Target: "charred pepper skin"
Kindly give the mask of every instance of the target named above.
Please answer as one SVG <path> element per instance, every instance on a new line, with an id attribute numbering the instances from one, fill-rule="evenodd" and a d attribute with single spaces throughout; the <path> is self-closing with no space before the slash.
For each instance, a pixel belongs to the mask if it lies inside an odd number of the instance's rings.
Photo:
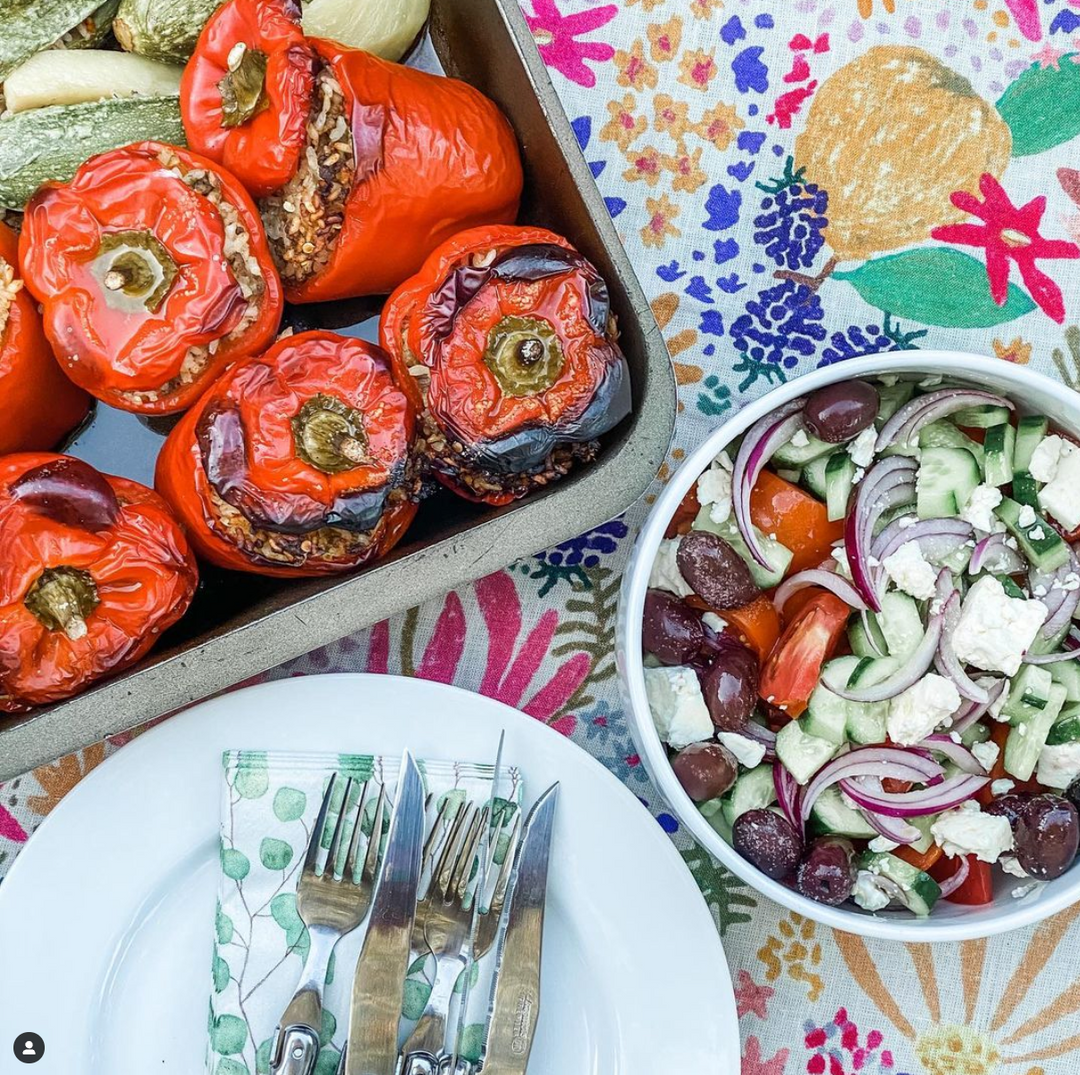
<path id="1" fill-rule="evenodd" d="M 313 91 L 315 54 L 300 28 L 300 7 L 294 0 L 228 0 L 207 22 L 181 80 L 181 112 L 189 147 L 229 169 L 254 197 L 263 197 L 282 187 L 296 172 L 305 144 L 305 134 Z"/>
<path id="2" fill-rule="evenodd" d="M 187 408 L 225 367 L 237 359 L 266 348 L 278 329 L 285 299 L 255 205 L 239 181 L 211 161 L 187 150 L 145 141 L 97 156 L 82 165 L 70 183 L 45 183 L 29 202 L 18 247 L 26 286 L 43 307 L 44 330 L 64 371 L 79 385 L 113 407 L 145 414 L 173 414 Z"/>
<path id="3" fill-rule="evenodd" d="M 420 487 L 414 455 L 415 413 L 410 400 L 394 383 L 387 357 L 378 346 L 325 331 L 309 331 L 282 339 L 263 355 L 250 357 L 225 374 L 171 432 L 158 459 L 155 486 L 177 512 L 200 556 L 221 567 L 277 577 L 321 576 L 350 570 L 383 555 L 399 541 L 416 513 Z"/>
<path id="4" fill-rule="evenodd" d="M 22 453 L 0 458 L 0 545 L 11 553 L 0 558 L 0 712 L 14 712 L 64 699 L 138 661 L 186 611 L 197 587 L 198 569 L 182 530 L 161 498 L 140 483 L 101 474 L 80 459 L 49 453 Z"/>
<path id="5" fill-rule="evenodd" d="M 297 287 L 287 285 L 287 298 L 296 304 L 388 293 L 418 270 L 431 250 L 457 232 L 480 224 L 510 223 L 516 218 L 523 182 L 521 160 L 513 130 L 496 105 L 466 83 L 396 64 L 324 39 L 311 39 L 322 61 L 330 66 L 343 91 L 353 139 L 356 170 L 344 210 L 344 218 L 326 267 Z"/>
<path id="6" fill-rule="evenodd" d="M 420 415 L 421 451 L 437 480 L 468 499 L 502 506 L 563 476 L 577 463 L 591 461 L 598 448 L 597 438 L 620 422 L 631 410 L 630 377 L 620 349 L 606 285 L 594 267 L 561 236 L 541 228 L 498 226 L 466 230 L 433 251 L 418 274 L 397 289 L 384 307 L 380 328 L 382 346 L 392 355 L 397 379 L 411 395 Z"/>
<path id="7" fill-rule="evenodd" d="M 0 223 L 0 455 L 16 452 L 49 450 L 83 421 L 90 407 L 90 396 L 70 381 L 63 373 L 44 334 L 36 304 L 18 276 L 18 238 L 6 225 Z"/>

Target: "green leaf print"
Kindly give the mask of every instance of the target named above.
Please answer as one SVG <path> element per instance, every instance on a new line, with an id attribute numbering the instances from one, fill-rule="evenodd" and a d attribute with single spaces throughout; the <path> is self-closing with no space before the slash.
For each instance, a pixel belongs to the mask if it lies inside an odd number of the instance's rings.
<path id="1" fill-rule="evenodd" d="M 221 855 L 221 863 L 223 874 L 236 882 L 243 880 L 250 871 L 250 861 L 240 850 L 225 848 L 222 844 Z"/>
<path id="2" fill-rule="evenodd" d="M 717 917 L 721 937 L 731 925 L 751 922 L 750 910 L 756 908 L 757 902 L 749 893 L 749 887 L 717 863 L 705 850 L 695 846 L 687 850 L 679 851 L 698 884 L 708 905 Z"/>
<path id="3" fill-rule="evenodd" d="M 477 1063 L 480 1058 L 484 1040 L 484 1026 L 480 1024 L 470 1024 L 465 1027 L 462 1033 L 460 1056 L 472 1063 Z"/>
<path id="4" fill-rule="evenodd" d="M 243 1061 L 230 1058 L 221 1058 L 215 1070 L 215 1075 L 250 1075 L 249 1069 Z"/>
<path id="5" fill-rule="evenodd" d="M 280 893 L 271 900 L 270 905 L 271 915 L 285 933 L 287 947 L 292 950 L 302 959 L 306 958 L 310 943 L 306 928 L 300 918 L 296 908 L 296 898 L 294 893 Z"/>
<path id="6" fill-rule="evenodd" d="M 1080 65 L 1076 62 L 1080 55 L 1074 52 L 1061 57 L 1057 65 L 1044 67 L 1036 63 L 1011 83 L 997 103 L 997 109 L 1012 131 L 1012 156 L 1019 157 L 1039 153 L 1068 141 L 1080 134 Z"/>
<path id="7" fill-rule="evenodd" d="M 234 925 L 230 916 L 223 911 L 219 901 L 216 908 L 215 921 L 215 931 L 217 942 L 221 945 L 226 945 L 231 942 L 234 934 Z"/>
<path id="8" fill-rule="evenodd" d="M 293 849 L 287 842 L 271 837 L 264 837 L 260 844 L 260 861 L 267 870 L 285 870 L 293 858 Z"/>
<path id="9" fill-rule="evenodd" d="M 319 1036 L 320 1044 L 324 1046 L 330 1043 L 333 1038 L 337 1028 L 336 1017 L 329 1011 L 324 1008 L 323 1010 L 321 1031 Z"/>
<path id="10" fill-rule="evenodd" d="M 221 993 L 226 987 L 230 979 L 230 969 L 228 963 L 215 952 L 213 963 L 213 980 L 215 993 Z"/>
<path id="11" fill-rule="evenodd" d="M 240 752 L 238 762 L 239 767 L 237 773 L 234 786 L 239 795 L 244 798 L 253 799 L 258 798 L 265 794 L 269 786 L 269 778 L 266 762 L 266 754 L 262 752 Z"/>
<path id="12" fill-rule="evenodd" d="M 469 986 L 470 990 L 475 986 L 479 976 L 479 963 L 474 961 L 470 968 L 469 975 L 470 981 Z M 463 972 L 458 976 L 453 989 L 454 994 L 459 995 L 464 991 L 465 981 L 466 974 Z"/>
<path id="13" fill-rule="evenodd" d="M 215 1018 L 211 1033 L 211 1044 L 215 1053 L 223 1055 L 236 1054 L 242 1052 L 248 1037 L 247 1025 L 242 1018 L 229 1014 L 223 1014 Z M 247 1071 L 246 1065 L 243 1070 Z"/>
<path id="14" fill-rule="evenodd" d="M 301 818 L 306 808 L 307 799 L 304 792 L 290 787 L 281 787 L 275 794 L 273 804 L 273 810 L 276 817 L 283 822 L 291 822 Z"/>
<path id="15" fill-rule="evenodd" d="M 407 979 L 404 986 L 404 1000 L 402 1012 L 406 1019 L 415 1020 L 419 1019 L 423 1012 L 432 991 L 432 985 L 423 979 Z"/>
<path id="16" fill-rule="evenodd" d="M 273 1036 L 263 1041 L 258 1048 L 256 1055 L 256 1075 L 268 1075 L 269 1072 L 271 1051 L 274 1043 L 274 1038 Z"/>
<path id="17" fill-rule="evenodd" d="M 321 1050 L 317 1059 L 314 1071 L 314 1075 L 336 1075 L 340 1060 L 340 1055 L 339 1051 L 333 1048 L 327 1047 Z"/>
<path id="18" fill-rule="evenodd" d="M 867 303 L 897 317 L 935 326 L 958 328 L 988 327 L 1013 320 L 1033 310 L 1035 305 L 1028 295 L 1014 284 L 1009 284 L 1006 302 L 1000 307 L 991 298 L 985 263 L 962 252 L 944 246 L 908 251 L 871 260 L 851 271 L 834 273 L 832 278 L 849 282 Z"/>

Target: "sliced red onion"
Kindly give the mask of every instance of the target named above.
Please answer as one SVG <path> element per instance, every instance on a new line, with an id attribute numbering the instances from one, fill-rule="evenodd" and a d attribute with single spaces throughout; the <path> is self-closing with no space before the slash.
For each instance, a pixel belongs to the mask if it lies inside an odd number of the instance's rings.
<path id="1" fill-rule="evenodd" d="M 785 816 L 800 834 L 803 830 L 803 822 L 800 816 L 799 807 L 799 786 L 793 775 L 781 764 L 773 765 L 773 778 L 778 804 Z"/>
<path id="2" fill-rule="evenodd" d="M 956 872 L 950 877 L 939 883 L 941 892 L 941 897 L 946 898 L 953 894 L 968 878 L 970 870 L 969 859 L 965 856 L 961 856 L 959 866 Z"/>
<path id="3" fill-rule="evenodd" d="M 1069 559 L 1055 571 L 1049 574 L 1032 570 L 1029 574 L 1029 587 L 1033 595 L 1047 607 L 1048 613 L 1039 633 L 1039 637 L 1045 640 L 1053 639 L 1071 620 L 1080 602 L 1080 588 L 1069 590 L 1064 587 L 1065 578 L 1070 574 L 1077 574 L 1079 566 L 1074 552 L 1070 549 Z M 1042 595 L 1036 593 L 1037 586 L 1045 591 Z"/>
<path id="4" fill-rule="evenodd" d="M 750 495 L 760 473 L 777 449 L 791 438 L 800 423 L 804 400 L 798 399 L 789 402 L 758 421 L 745 434 L 732 468 L 733 508 L 737 525 L 750 553 L 759 565 L 770 571 L 775 570 L 766 557 L 755 535 L 750 516 Z"/>
<path id="5" fill-rule="evenodd" d="M 771 729 L 749 720 L 745 727 L 739 734 L 763 746 L 766 750 L 762 760 L 773 764 L 776 760 L 775 748 L 776 744 L 776 734 Z"/>
<path id="6" fill-rule="evenodd" d="M 977 542 L 972 552 L 968 567 L 969 572 L 974 576 L 984 569 L 1001 574 L 1014 574 L 1026 568 L 1026 562 L 1017 551 L 1009 547 L 1006 543 L 1004 534 L 996 533 L 983 538 Z"/>
<path id="7" fill-rule="evenodd" d="M 800 801 L 800 813 L 803 824 L 807 821 L 815 801 L 824 790 L 847 777 L 872 776 L 922 782 L 942 777 L 944 768 L 933 759 L 899 747 L 869 746 L 853 750 L 832 760 L 821 767 L 804 789 Z"/>
<path id="8" fill-rule="evenodd" d="M 956 807 L 971 798 L 983 787 L 989 783 L 989 777 L 963 773 L 958 773 L 931 787 L 900 793 L 879 792 L 868 787 L 857 778 L 841 778 L 839 782 L 844 793 L 861 807 L 883 815 L 902 818 L 929 815 Z"/>
<path id="9" fill-rule="evenodd" d="M 860 617 L 862 624 L 865 639 L 867 643 L 878 657 L 888 656 L 886 652 L 882 650 L 877 641 L 876 634 L 871 625 L 869 610 L 860 612 Z"/>
<path id="10" fill-rule="evenodd" d="M 960 594 L 954 590 L 945 602 L 942 614 L 942 631 L 934 662 L 941 671 L 956 687 L 961 696 L 978 704 L 988 703 L 989 699 L 988 691 L 970 678 L 956 654 L 953 637 L 960 615 Z"/>
<path id="11" fill-rule="evenodd" d="M 966 773 L 977 775 L 986 775 L 987 770 L 978 760 L 968 748 L 961 744 L 954 742 L 948 734 L 932 734 L 923 741 L 935 751 L 940 753 Z"/>
<path id="12" fill-rule="evenodd" d="M 922 427 L 931 422 L 971 406 L 986 405 L 1001 406 L 1013 410 L 1015 405 L 1005 398 L 985 391 L 948 387 L 916 397 L 901 407 L 883 424 L 874 449 L 879 453 L 895 443 L 908 446 Z"/>
<path id="13" fill-rule="evenodd" d="M 913 843 L 922 838 L 922 832 L 902 819 L 884 816 L 860 807 L 860 812 L 871 827 L 880 835 L 896 844 L 905 845 Z M 875 778 L 869 778 L 865 780 L 872 786 L 881 787 L 880 781 Z"/>
<path id="14" fill-rule="evenodd" d="M 877 592 L 876 575 L 869 562 L 874 526 L 884 511 L 910 498 L 913 492 L 917 467 L 914 461 L 900 455 L 881 460 L 871 468 L 857 488 L 855 499 L 845 523 L 845 551 L 855 587 L 872 610 L 879 611 L 881 607 Z"/>
<path id="15" fill-rule="evenodd" d="M 797 573 L 784 581 L 775 591 L 773 602 L 778 611 L 782 611 L 785 604 L 794 593 L 809 586 L 818 586 L 828 590 L 853 608 L 862 611 L 867 607 L 851 583 L 835 572 L 822 569 L 808 569 Z"/>
<path id="16" fill-rule="evenodd" d="M 974 535 L 973 527 L 963 520 L 956 518 L 938 518 L 909 522 L 914 516 L 906 515 L 892 521 L 874 538 L 870 552 L 878 561 L 883 561 L 909 541 L 917 542 L 924 557 L 932 562 L 937 562 L 952 554 Z"/>
<path id="17" fill-rule="evenodd" d="M 952 730 L 957 733 L 962 733 L 979 720 L 989 709 L 1001 694 L 1005 687 L 1007 681 L 1003 679 L 998 679 L 995 684 L 987 689 L 987 699 L 986 703 L 966 702 L 955 715 Z"/>

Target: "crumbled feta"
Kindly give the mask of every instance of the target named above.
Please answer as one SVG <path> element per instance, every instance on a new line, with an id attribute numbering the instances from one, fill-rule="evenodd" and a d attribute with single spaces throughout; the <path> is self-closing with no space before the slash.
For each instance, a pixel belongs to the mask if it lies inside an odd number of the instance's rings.
<path id="1" fill-rule="evenodd" d="M 1065 443 L 1061 437 L 1056 435 L 1050 435 L 1041 440 L 1032 454 L 1028 469 L 1031 476 L 1040 482 L 1047 483 L 1053 480 L 1057 472 L 1063 447 Z"/>
<path id="2" fill-rule="evenodd" d="M 870 841 L 868 845 L 870 850 L 875 852 L 886 853 L 893 851 L 900 845 L 883 836 L 878 836 Z"/>
<path id="3" fill-rule="evenodd" d="M 880 374 L 878 379 L 882 385 L 891 387 L 896 385 L 899 379 L 899 375 L 895 374 Z"/>
<path id="4" fill-rule="evenodd" d="M 1028 504 L 1024 504 L 1018 514 L 1018 526 L 1025 528 L 1032 526 L 1037 521 L 1037 516 L 1033 508 Z"/>
<path id="5" fill-rule="evenodd" d="M 944 812 L 931 824 L 931 833 L 948 857 L 975 855 L 979 860 L 990 863 L 996 862 L 1003 852 L 1013 850 L 1013 838 L 1011 826 L 1007 817 L 984 814 L 977 803 L 969 801 L 957 808 Z"/>
<path id="6" fill-rule="evenodd" d="M 979 763 L 987 772 L 991 771 L 1000 754 L 1000 747 L 995 743 L 991 741 L 988 741 L 974 744 L 971 748 L 971 752 Z"/>
<path id="7" fill-rule="evenodd" d="M 661 740 L 677 750 L 694 743 L 711 738 L 715 730 L 704 699 L 696 672 L 689 667 L 675 666 L 645 669 L 646 692 L 654 722 Z"/>
<path id="8" fill-rule="evenodd" d="M 729 518 L 732 508 L 732 487 L 730 471 L 715 463 L 699 477 L 696 492 L 697 499 L 700 505 L 709 508 L 709 516 L 714 523 L 723 523 Z"/>
<path id="9" fill-rule="evenodd" d="M 727 625 L 727 622 L 713 612 L 705 612 L 702 617 L 703 624 L 717 634 L 721 634 Z"/>
<path id="10" fill-rule="evenodd" d="M 989 715 L 996 721 L 1001 722 L 1007 722 L 1009 718 L 1001 714 L 1008 700 L 1011 686 L 1011 682 L 1005 679 L 1003 688 L 996 698 L 991 704 L 988 710 Z M 995 681 L 985 679 L 981 681 L 984 686 L 987 686 Z"/>
<path id="11" fill-rule="evenodd" d="M 1008 794 L 1015 786 L 1015 782 L 1007 778 L 992 781 L 990 788 L 992 794 L 996 797 Z"/>
<path id="12" fill-rule="evenodd" d="M 800 448 L 806 448 L 809 444 L 809 438 L 804 428 L 798 428 L 792 437 L 790 442 L 793 447 Z"/>
<path id="13" fill-rule="evenodd" d="M 1022 879 L 1027 879 L 1030 877 L 1020 864 L 1015 855 L 1003 855 L 998 862 L 1004 872 L 1015 877 Z"/>
<path id="14" fill-rule="evenodd" d="M 738 733 L 720 731 L 717 737 L 720 743 L 730 751 L 741 765 L 749 769 L 761 764 L 765 753 L 764 745 Z"/>
<path id="15" fill-rule="evenodd" d="M 1046 586 L 1042 584 L 1037 584 L 1032 591 L 1033 595 L 1040 598 L 1046 595 L 1048 591 Z"/>
<path id="16" fill-rule="evenodd" d="M 849 808 L 853 810 L 859 810 L 859 805 L 845 792 L 841 789 L 840 793 L 842 802 Z"/>
<path id="17" fill-rule="evenodd" d="M 668 591 L 681 598 L 689 595 L 694 592 L 682 575 L 677 563 L 677 555 L 680 538 L 661 541 L 649 578 L 649 587 Z"/>
<path id="18" fill-rule="evenodd" d="M 987 485 L 979 485 L 974 488 L 960 514 L 960 518 L 979 530 L 989 533 L 1004 527 L 994 514 L 994 510 L 1002 501 L 1003 495 L 1000 489 Z"/>
<path id="19" fill-rule="evenodd" d="M 1038 881 L 1032 881 L 1028 884 L 1020 886 L 1013 889 L 1011 893 L 1012 898 L 1019 900 L 1029 895 L 1042 887 L 1042 883 Z"/>
<path id="20" fill-rule="evenodd" d="M 919 387 L 924 389 L 933 387 L 939 385 L 943 380 L 943 375 L 930 375 L 919 382 Z"/>
<path id="21" fill-rule="evenodd" d="M 899 589 L 920 600 L 927 599 L 934 595 L 937 573 L 933 566 L 925 559 L 917 542 L 908 541 L 883 561 L 882 566 Z"/>
<path id="22" fill-rule="evenodd" d="M 1068 530 L 1075 530 L 1080 524 L 1080 448 L 1066 441 L 1062 445 L 1062 452 L 1058 459 L 1053 481 L 1048 482 L 1039 489 L 1039 507 L 1050 512 L 1058 522 Z"/>
<path id="23" fill-rule="evenodd" d="M 1075 572 L 1068 572 L 1063 579 L 1060 580 L 1055 578 L 1050 589 L 1070 592 L 1080 589 L 1080 575 Z"/>
<path id="24" fill-rule="evenodd" d="M 961 698 L 954 684 L 949 680 L 935 673 L 929 673 L 909 688 L 890 700 L 887 724 L 889 737 L 893 743 L 903 746 L 915 745 L 920 742 L 961 706 Z"/>
<path id="25" fill-rule="evenodd" d="M 1000 582 L 992 576 L 981 576 L 970 588 L 963 603 L 960 617 L 952 636 L 955 654 L 960 661 L 988 671 L 1000 671 L 1012 677 L 1019 670 L 1023 656 L 1034 640 L 1047 615 L 1047 606 L 1040 601 L 1009 597 Z"/>
<path id="26" fill-rule="evenodd" d="M 838 546 L 833 548 L 830 554 L 837 564 L 837 569 L 836 573 L 849 580 L 851 580 L 850 566 L 847 558 L 845 545 L 842 543 Z"/>
<path id="27" fill-rule="evenodd" d="M 865 910 L 873 912 L 883 909 L 889 905 L 891 898 L 882 888 L 878 879 L 875 875 L 865 870 L 859 870 L 852 893 L 852 898 L 857 905 Z"/>
<path id="28" fill-rule="evenodd" d="M 857 467 L 866 468 L 873 462 L 878 432 L 872 425 L 859 433 L 849 444 L 847 448 L 848 454 Z"/>
<path id="29" fill-rule="evenodd" d="M 1080 773 L 1080 742 L 1073 741 L 1061 744 L 1044 746 L 1039 757 L 1036 778 L 1039 783 L 1047 787 L 1065 789 Z"/>
<path id="30" fill-rule="evenodd" d="M 898 525 L 900 529 L 907 529 L 915 525 L 917 521 L 917 516 L 913 515 L 904 515 L 898 519 Z"/>
<path id="31" fill-rule="evenodd" d="M 1042 541 L 1045 537 L 1045 530 L 1040 526 L 1035 526 L 1029 531 L 1028 536 L 1032 541 Z"/>

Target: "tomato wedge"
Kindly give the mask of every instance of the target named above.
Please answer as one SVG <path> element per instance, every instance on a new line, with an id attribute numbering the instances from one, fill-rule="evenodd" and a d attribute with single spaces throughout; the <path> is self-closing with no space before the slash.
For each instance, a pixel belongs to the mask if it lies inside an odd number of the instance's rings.
<path id="1" fill-rule="evenodd" d="M 968 877 L 954 892 L 944 898 L 950 902 L 964 905 L 979 906 L 989 904 L 993 898 L 993 884 L 990 864 L 980 860 L 974 855 L 968 855 L 967 860 L 969 870 Z M 941 858 L 928 871 L 933 878 L 940 883 L 949 879 L 959 870 L 960 858 Z"/>
<path id="2" fill-rule="evenodd" d="M 822 590 L 810 600 L 789 623 L 763 666 L 759 686 L 759 696 L 770 704 L 785 711 L 790 717 L 797 717 L 805 710 L 810 696 L 820 680 L 821 666 L 835 653 L 842 638 L 851 610 L 847 604 L 831 593 Z"/>
<path id="3" fill-rule="evenodd" d="M 763 469 L 751 493 L 750 510 L 752 523 L 765 534 L 772 535 L 794 554 L 788 574 L 819 566 L 830 555 L 832 543 L 843 538 L 844 520 L 829 522 L 825 504 L 798 487 L 767 470 Z"/>
<path id="4" fill-rule="evenodd" d="M 665 538 L 670 539 L 688 533 L 700 509 L 700 505 L 697 498 L 697 484 L 696 481 L 687 492 L 675 511 L 665 531 Z"/>
<path id="5" fill-rule="evenodd" d="M 757 653 L 760 662 L 764 662 L 773 648 L 780 634 L 780 620 L 772 601 L 763 594 L 745 607 L 730 609 L 714 609 L 695 595 L 691 595 L 684 599 L 688 605 L 701 611 L 713 611 L 726 622 L 739 641 L 749 646 Z"/>

